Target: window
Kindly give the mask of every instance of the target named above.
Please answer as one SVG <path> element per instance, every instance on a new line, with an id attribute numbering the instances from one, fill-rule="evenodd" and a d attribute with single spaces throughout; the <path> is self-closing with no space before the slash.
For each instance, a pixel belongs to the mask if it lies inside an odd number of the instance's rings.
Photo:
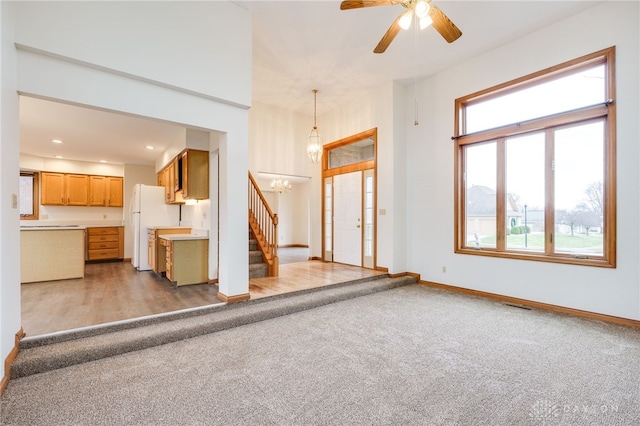
<path id="1" fill-rule="evenodd" d="M 38 185 L 38 174 L 34 172 L 21 172 L 19 181 L 20 187 L 19 207 L 20 211 L 20 220 L 38 220 L 38 192 L 39 194 Z"/>
<path id="2" fill-rule="evenodd" d="M 613 47 L 456 100 L 456 177 L 455 224 L 456 252 L 461 253 L 608 267 L 615 267 L 615 208 L 615 120 L 614 49 Z"/>

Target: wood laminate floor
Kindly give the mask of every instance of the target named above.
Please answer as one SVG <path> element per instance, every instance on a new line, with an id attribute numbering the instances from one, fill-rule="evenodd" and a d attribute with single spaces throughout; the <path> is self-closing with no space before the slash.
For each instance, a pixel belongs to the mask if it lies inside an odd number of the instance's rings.
<path id="1" fill-rule="evenodd" d="M 137 272 L 128 261 L 104 263 L 86 264 L 85 278 L 22 284 L 22 327 L 27 336 L 33 336 L 185 309 L 222 303 L 217 297 L 218 286 L 206 284 L 175 287 L 166 279 L 149 271 Z M 281 259 L 285 261 L 280 266 L 280 277 L 251 279 L 249 283 L 251 298 L 255 299 L 343 282 L 365 277 L 378 275 L 382 272 L 345 265 L 315 261 L 304 261 L 308 258 L 307 249 L 281 250 Z"/>

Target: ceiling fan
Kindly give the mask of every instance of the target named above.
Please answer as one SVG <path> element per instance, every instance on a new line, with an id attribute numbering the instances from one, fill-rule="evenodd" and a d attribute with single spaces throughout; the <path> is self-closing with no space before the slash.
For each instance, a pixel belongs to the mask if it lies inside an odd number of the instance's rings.
<path id="1" fill-rule="evenodd" d="M 400 4 L 407 9 L 399 15 L 386 32 L 374 50 L 374 53 L 383 53 L 394 39 L 401 29 L 408 29 L 415 15 L 419 24 L 421 30 L 431 25 L 439 32 L 446 41 L 450 43 L 458 39 L 463 34 L 450 19 L 436 6 L 431 4 L 431 0 L 344 0 L 340 6 L 341 10 L 355 9 L 368 7 Z"/>

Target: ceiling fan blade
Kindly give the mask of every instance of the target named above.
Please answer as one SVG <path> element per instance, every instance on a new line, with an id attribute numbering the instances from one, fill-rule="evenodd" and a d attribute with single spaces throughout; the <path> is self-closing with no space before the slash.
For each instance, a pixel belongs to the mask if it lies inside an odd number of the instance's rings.
<path id="1" fill-rule="evenodd" d="M 454 23 L 436 6 L 432 5 L 430 12 L 430 17 L 432 18 L 434 27 L 441 35 L 447 42 L 451 43 L 458 39 L 462 34 L 462 33 Z"/>
<path id="2" fill-rule="evenodd" d="M 341 2 L 340 8 L 341 10 L 354 9 L 368 7 L 378 6 L 391 5 L 391 0 L 346 0 Z"/>
<path id="3" fill-rule="evenodd" d="M 401 28 L 399 22 L 403 14 L 400 14 L 392 24 L 387 31 L 383 36 L 378 44 L 374 50 L 374 53 L 383 53 L 387 48 L 399 32 Z"/>

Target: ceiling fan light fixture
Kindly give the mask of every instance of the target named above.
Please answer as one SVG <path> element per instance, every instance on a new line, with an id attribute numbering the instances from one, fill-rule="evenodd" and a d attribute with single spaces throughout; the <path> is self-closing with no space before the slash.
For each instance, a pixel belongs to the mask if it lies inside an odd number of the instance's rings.
<path id="1" fill-rule="evenodd" d="M 403 13 L 402 16 L 398 22 L 398 24 L 402 29 L 406 30 L 410 28 L 413 17 L 413 10 L 410 9 Z"/>
<path id="2" fill-rule="evenodd" d="M 316 120 L 317 103 L 316 102 L 317 95 L 318 89 L 311 90 L 314 94 L 314 124 L 308 138 L 307 153 L 309 158 L 312 163 L 319 163 L 322 156 L 323 151 L 323 147 L 322 138 L 317 127 Z"/>
<path id="3" fill-rule="evenodd" d="M 430 10 L 430 6 L 428 2 L 424 0 L 420 0 L 416 3 L 415 8 L 415 13 L 417 17 L 421 19 L 428 15 Z"/>
<path id="4" fill-rule="evenodd" d="M 432 18 L 428 15 L 425 16 L 420 18 L 419 20 L 419 24 L 420 30 L 422 30 L 428 27 L 433 24 L 433 22 Z"/>

